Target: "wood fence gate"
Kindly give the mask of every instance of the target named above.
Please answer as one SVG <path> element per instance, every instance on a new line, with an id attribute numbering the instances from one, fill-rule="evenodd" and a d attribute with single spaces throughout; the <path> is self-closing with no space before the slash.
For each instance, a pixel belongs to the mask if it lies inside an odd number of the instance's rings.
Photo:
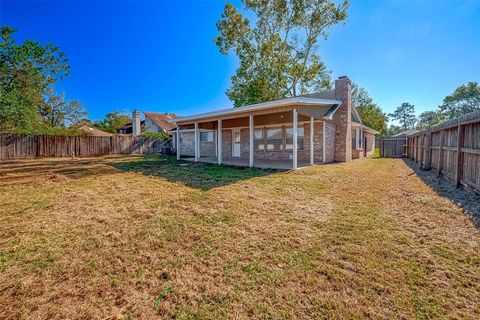
<path id="1" fill-rule="evenodd" d="M 380 156 L 382 157 L 395 158 L 406 157 L 406 137 L 392 137 L 388 138 L 383 138 L 380 143 Z"/>

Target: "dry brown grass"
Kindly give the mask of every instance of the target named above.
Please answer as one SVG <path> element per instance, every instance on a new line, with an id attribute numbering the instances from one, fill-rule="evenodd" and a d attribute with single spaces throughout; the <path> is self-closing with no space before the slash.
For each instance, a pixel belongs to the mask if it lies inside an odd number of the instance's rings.
<path id="1" fill-rule="evenodd" d="M 437 318 L 478 319 L 480 315 L 480 233 L 471 220 L 447 199 L 439 196 L 419 179 L 401 160 L 379 159 L 313 167 L 296 172 L 268 172 L 191 164 L 179 167 L 173 159 L 129 157 L 100 159 L 23 161 L 0 164 L 0 319 L 144 319 L 165 318 L 190 319 L 328 319 L 382 318 L 387 319 L 432 319 Z M 154 302 L 166 286 L 172 286 L 156 311 Z"/>

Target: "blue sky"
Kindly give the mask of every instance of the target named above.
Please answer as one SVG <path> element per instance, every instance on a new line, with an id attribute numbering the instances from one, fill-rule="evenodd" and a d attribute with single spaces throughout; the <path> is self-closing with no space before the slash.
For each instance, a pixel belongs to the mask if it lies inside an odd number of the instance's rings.
<path id="1" fill-rule="evenodd" d="M 76 99 L 82 102 L 88 111 L 90 119 L 99 119 L 112 110 L 129 112 L 136 108 L 142 111 L 173 112 L 182 116 L 232 106 L 224 93 L 237 66 L 235 56 L 222 56 L 213 42 L 217 32 L 215 24 L 223 10 L 225 1 L 192 1 L 88 2 L 68 1 L 46 2 L 6 1 L 0 0 L 0 23 L 18 28 L 17 39 L 21 41 L 27 38 L 56 44 L 65 52 L 71 65 L 71 77 L 59 84 L 69 99 Z M 407 101 L 414 104 L 418 112 L 433 109 L 458 86 L 469 81 L 480 81 L 480 0 L 394 1 L 364 1 L 352 0 L 346 24 L 334 26 L 327 41 L 320 41 L 319 54 L 332 72 L 332 79 L 344 74 L 366 88 L 374 99 L 386 112 L 390 112 L 401 103 Z"/>

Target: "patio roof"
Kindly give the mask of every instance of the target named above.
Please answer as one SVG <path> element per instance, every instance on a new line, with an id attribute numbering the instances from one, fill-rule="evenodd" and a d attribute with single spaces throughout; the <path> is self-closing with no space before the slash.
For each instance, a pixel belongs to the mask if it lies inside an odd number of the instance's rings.
<path id="1" fill-rule="evenodd" d="M 293 105 L 312 106 L 326 106 L 325 111 L 322 115 L 324 117 L 331 117 L 341 104 L 341 101 L 336 100 L 320 99 L 304 97 L 297 97 L 293 98 L 290 98 L 266 102 L 242 107 L 223 109 L 195 115 L 173 119 L 171 121 L 176 123 L 190 121 L 204 120 L 209 118 L 222 117 L 249 112 Z"/>
<path id="2" fill-rule="evenodd" d="M 380 134 L 380 132 L 374 129 L 364 125 L 364 124 L 353 121 L 352 122 L 352 128 L 362 128 L 363 130 L 372 134 Z"/>

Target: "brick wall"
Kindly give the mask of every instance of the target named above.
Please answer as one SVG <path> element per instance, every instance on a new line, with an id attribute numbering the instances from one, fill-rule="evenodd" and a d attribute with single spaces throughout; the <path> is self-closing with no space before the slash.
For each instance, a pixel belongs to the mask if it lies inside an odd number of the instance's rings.
<path id="1" fill-rule="evenodd" d="M 333 162 L 335 159 L 335 145 L 336 129 L 336 124 L 330 121 L 327 121 L 326 126 L 326 149 L 327 147 L 326 155 L 326 162 Z"/>
<path id="2" fill-rule="evenodd" d="M 227 159 L 232 158 L 232 130 L 223 130 L 222 135 L 222 157 L 223 159 Z"/>
<path id="3" fill-rule="evenodd" d="M 180 152 L 181 156 L 189 156 L 194 157 L 194 143 L 195 141 L 194 136 L 194 132 L 181 132 Z"/>
<path id="4" fill-rule="evenodd" d="M 320 163 L 323 161 L 323 126 L 322 122 L 316 122 L 314 125 L 314 163 Z M 292 160 L 293 150 L 283 151 L 270 151 L 254 150 L 254 159 L 265 160 Z M 310 157 L 310 125 L 308 122 L 304 124 L 300 124 L 304 127 L 304 148 L 298 150 L 298 161 L 309 161 Z M 232 130 L 224 130 L 222 137 L 222 154 L 224 159 L 232 158 Z M 241 139 L 240 159 L 249 159 L 249 129 L 247 128 L 240 129 Z"/>
<path id="5" fill-rule="evenodd" d="M 352 159 L 351 134 L 351 115 L 352 111 L 351 94 L 351 80 L 347 77 L 341 77 L 335 81 L 335 99 L 342 101 L 342 106 L 334 113 L 333 120 L 336 126 L 334 160 L 341 162 L 349 161 Z"/>

